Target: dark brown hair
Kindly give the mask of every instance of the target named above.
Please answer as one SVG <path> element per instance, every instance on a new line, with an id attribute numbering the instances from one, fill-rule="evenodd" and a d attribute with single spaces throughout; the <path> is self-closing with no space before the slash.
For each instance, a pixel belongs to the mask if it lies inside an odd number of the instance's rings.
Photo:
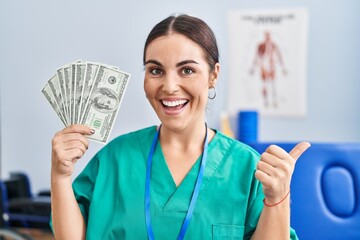
<path id="1" fill-rule="evenodd" d="M 197 44 L 204 50 L 205 56 L 210 67 L 210 71 L 214 69 L 215 64 L 219 62 L 219 54 L 216 40 L 215 36 L 213 32 L 210 28 L 205 22 L 198 18 L 183 14 L 178 16 L 170 16 L 160 22 L 156 25 L 154 27 L 149 34 L 145 43 L 143 55 L 143 63 L 145 66 L 146 50 L 149 44 L 154 40 L 159 37 L 168 35 L 172 33 L 178 33 L 183 35 L 193 41 Z"/>

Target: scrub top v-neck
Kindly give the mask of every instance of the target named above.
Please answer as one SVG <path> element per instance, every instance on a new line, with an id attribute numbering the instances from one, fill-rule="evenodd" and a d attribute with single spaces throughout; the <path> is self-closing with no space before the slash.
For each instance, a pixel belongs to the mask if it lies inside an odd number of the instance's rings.
<path id="1" fill-rule="evenodd" d="M 156 125 L 138 131 L 122 135 L 108 144 L 93 157 L 82 172 L 75 180 L 73 184 L 74 193 L 87 226 L 87 232 L 86 239 L 147 239 L 147 231 L 145 221 L 144 206 L 146 163 L 152 141 L 156 132 Z M 256 227 L 263 205 L 263 196 L 261 185 L 254 177 L 254 171 L 260 155 L 248 146 L 217 132 L 208 147 L 208 156 L 203 178 L 193 215 L 184 239 L 249 239 Z M 151 218 L 155 240 L 176 240 L 189 205 L 201 162 L 198 159 L 180 185 L 176 186 L 165 160 L 160 144 L 157 144 L 153 158 L 153 165 L 151 171 Z M 290 239 L 297 239 L 292 229 Z"/>
<path id="2" fill-rule="evenodd" d="M 208 131 L 207 124 L 205 124 L 205 132 L 206 132 L 203 145 L 203 150 L 201 155 L 200 164 L 199 170 L 197 174 L 195 185 L 191 194 L 191 199 L 180 229 L 178 235 L 177 240 L 183 240 L 185 236 L 193 215 L 194 208 L 195 208 L 198 197 L 200 190 L 200 186 L 201 186 L 207 159 L 208 147 Z M 161 129 L 161 125 L 154 137 L 150 151 L 148 156 L 147 165 L 146 177 L 145 196 L 144 203 L 146 223 L 148 235 L 148 240 L 155 240 L 152 226 L 151 213 L 151 198 L 150 194 L 151 176 L 151 172 L 154 153 L 156 147 L 159 141 L 159 136 Z M 178 159 L 181 161 L 185 161 L 188 159 Z M 166 161 L 165 157 L 163 161 Z M 168 169 L 169 173 L 171 171 Z"/>

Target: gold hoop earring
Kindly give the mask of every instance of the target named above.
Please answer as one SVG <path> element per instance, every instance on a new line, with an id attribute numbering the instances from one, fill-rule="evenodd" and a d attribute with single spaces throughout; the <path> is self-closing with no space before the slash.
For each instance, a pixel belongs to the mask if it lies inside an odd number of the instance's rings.
<path id="1" fill-rule="evenodd" d="M 216 90 L 214 86 L 211 86 L 209 89 L 209 91 L 212 90 L 212 94 L 207 97 L 212 100 L 215 99 L 216 95 Z"/>

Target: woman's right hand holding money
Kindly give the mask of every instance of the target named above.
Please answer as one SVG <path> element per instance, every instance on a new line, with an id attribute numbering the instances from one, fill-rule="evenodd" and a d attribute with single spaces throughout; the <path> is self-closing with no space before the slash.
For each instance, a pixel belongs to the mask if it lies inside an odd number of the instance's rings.
<path id="1" fill-rule="evenodd" d="M 52 157 L 51 180 L 51 194 L 52 216 L 53 230 L 56 239 L 85 239 L 86 226 L 73 192 L 71 184 L 72 184 L 71 177 L 76 161 L 82 157 L 88 148 L 89 142 L 85 135 L 90 135 L 94 133 L 92 129 L 84 125 L 74 124 L 56 133 L 52 140 Z"/>
<path id="2" fill-rule="evenodd" d="M 52 140 L 52 177 L 70 177 L 73 172 L 74 166 L 77 160 L 79 160 L 84 154 L 88 148 L 89 143 L 85 135 L 90 135 L 94 133 L 92 129 L 87 126 L 78 124 L 73 124 L 56 133 Z"/>

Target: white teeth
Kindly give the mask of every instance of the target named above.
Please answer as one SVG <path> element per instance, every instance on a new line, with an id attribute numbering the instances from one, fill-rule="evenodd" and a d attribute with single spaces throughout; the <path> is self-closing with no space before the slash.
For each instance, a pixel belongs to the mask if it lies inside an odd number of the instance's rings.
<path id="1" fill-rule="evenodd" d="M 162 102 L 165 106 L 170 107 L 175 107 L 186 103 L 187 101 L 188 100 L 183 100 L 171 101 L 167 101 L 163 100 Z"/>

